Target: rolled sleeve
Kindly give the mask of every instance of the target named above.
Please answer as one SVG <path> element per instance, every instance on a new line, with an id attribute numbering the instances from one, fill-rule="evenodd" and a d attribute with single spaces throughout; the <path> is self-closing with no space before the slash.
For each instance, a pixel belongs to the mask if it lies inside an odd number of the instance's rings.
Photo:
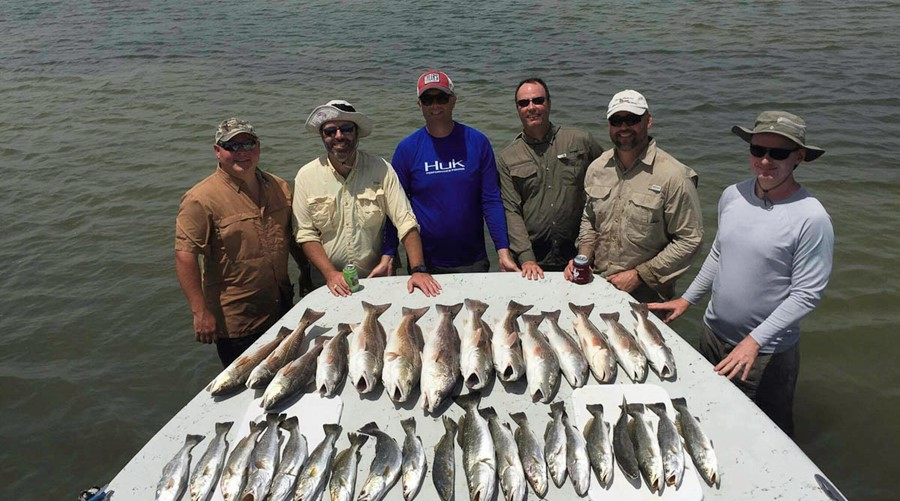
<path id="1" fill-rule="evenodd" d="M 387 169 L 383 183 L 389 218 L 401 240 L 412 230 L 418 230 L 419 226 L 410 203 L 394 169 L 391 167 Z"/>
<path id="2" fill-rule="evenodd" d="M 292 222 L 294 230 L 294 239 L 298 245 L 308 242 L 322 242 L 320 233 L 315 227 L 310 212 L 308 200 L 308 195 L 304 189 L 298 173 L 295 183 L 294 193 L 292 201 Z"/>

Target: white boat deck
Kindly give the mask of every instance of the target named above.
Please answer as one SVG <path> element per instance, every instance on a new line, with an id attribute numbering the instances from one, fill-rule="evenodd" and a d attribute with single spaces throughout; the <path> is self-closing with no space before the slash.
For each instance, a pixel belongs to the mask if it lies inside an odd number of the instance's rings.
<path id="1" fill-rule="evenodd" d="M 692 471 L 695 481 L 685 478 L 680 489 L 667 488 L 655 496 L 644 486 L 633 487 L 616 466 L 613 485 L 608 491 L 592 488 L 591 499 L 700 499 L 733 501 L 775 499 L 829 500 L 813 476 L 824 475 L 808 457 L 749 400 L 727 380 L 714 374 L 711 367 L 688 343 L 661 322 L 657 321 L 676 359 L 677 379 L 663 382 L 651 370 L 644 384 L 660 387 L 669 397 L 685 397 L 691 410 L 715 445 L 721 478 L 720 486 L 709 486 Z M 419 322 L 426 337 L 436 323 L 435 304 L 455 304 L 469 297 L 490 304 L 484 319 L 491 322 L 504 316 L 509 300 L 535 305 L 531 312 L 561 310 L 560 325 L 571 333 L 573 316 L 567 304 L 596 304 L 591 320 L 601 329 L 605 329 L 597 313 L 619 311 L 623 325 L 631 327 L 630 297 L 598 279 L 586 286 L 567 283 L 560 273 L 548 273 L 542 281 L 528 281 L 513 273 L 438 275 L 444 293 L 436 298 L 427 298 L 418 290 L 408 295 L 405 276 L 361 281 L 365 289 L 347 298 L 335 298 L 324 288 L 309 294 L 259 340 L 268 342 L 283 325 L 294 329 L 306 307 L 326 312 L 307 335 L 331 335 L 338 322 L 357 323 L 364 317 L 360 301 L 393 305 L 380 319 L 387 333 L 398 326 L 402 307 L 433 306 Z M 263 415 L 258 403 L 262 392 L 244 390 L 225 399 L 215 399 L 203 390 L 164 426 L 110 483 L 114 501 L 153 499 L 162 469 L 182 445 L 187 433 L 207 436 L 193 451 L 194 463 L 206 449 L 217 421 L 236 421 L 227 437 L 232 447 L 247 433 L 247 421 Z M 340 398 L 322 399 L 309 394 L 287 409 L 287 413 L 299 416 L 312 450 L 321 438 L 321 422 L 339 418 L 344 432 L 337 445 L 340 450 L 348 446 L 346 434 L 373 420 L 401 444 L 404 436 L 400 420 L 415 416 L 430 467 L 417 500 L 438 501 L 430 470 L 434 447 L 444 430 L 439 416 L 427 415 L 421 408 L 416 390 L 416 401 L 396 406 L 380 388 L 371 395 L 361 396 L 354 387 L 345 383 Z M 541 443 L 548 418 L 549 404 L 533 403 L 525 392 L 525 381 L 507 385 L 495 380 L 483 393 L 481 407 L 493 406 L 503 420 L 515 427 L 507 413 L 524 411 Z M 585 395 L 596 395 L 600 401 L 614 395 L 644 394 L 620 371 L 614 386 L 600 385 L 591 376 Z M 565 401 L 569 416 L 584 416 L 583 410 L 573 407 L 572 389 L 561 375 L 556 399 Z M 374 439 L 363 447 L 356 493 L 365 481 L 374 450 Z M 456 501 L 468 499 L 460 449 L 457 445 Z M 551 485 L 545 500 L 578 499 L 568 479 L 561 489 Z M 443 405 L 441 411 L 456 419 L 463 413 L 459 405 Z M 402 492 L 397 484 L 384 499 L 388 501 L 402 501 Z M 467 310 L 463 307 L 454 324 L 460 329 Z M 610 409 L 606 421 L 613 421 L 619 409 Z M 529 499 L 538 499 L 529 487 Z M 577 405 L 583 405 L 584 396 L 580 395 Z M 213 499 L 222 499 L 218 491 Z"/>

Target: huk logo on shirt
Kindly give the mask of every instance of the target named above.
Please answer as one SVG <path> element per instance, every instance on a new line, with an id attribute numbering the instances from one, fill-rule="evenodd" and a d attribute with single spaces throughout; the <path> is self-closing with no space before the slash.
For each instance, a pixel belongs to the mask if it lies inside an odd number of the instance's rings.
<path id="1" fill-rule="evenodd" d="M 465 170 L 465 164 L 461 161 L 455 159 L 448 162 L 435 161 L 434 163 L 424 162 L 425 174 L 430 174 L 445 173 Z"/>

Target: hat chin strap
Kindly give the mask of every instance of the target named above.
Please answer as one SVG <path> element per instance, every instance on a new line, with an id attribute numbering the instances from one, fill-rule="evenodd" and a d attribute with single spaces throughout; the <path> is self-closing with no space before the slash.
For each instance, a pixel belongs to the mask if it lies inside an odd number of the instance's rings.
<path id="1" fill-rule="evenodd" d="M 764 189 L 761 185 L 758 178 L 756 179 L 755 186 L 763 193 L 762 197 L 763 203 L 763 207 L 768 210 L 772 209 L 774 205 L 772 201 L 769 197 L 768 193 L 784 184 L 793 177 L 788 176 L 776 185 L 768 189 Z"/>

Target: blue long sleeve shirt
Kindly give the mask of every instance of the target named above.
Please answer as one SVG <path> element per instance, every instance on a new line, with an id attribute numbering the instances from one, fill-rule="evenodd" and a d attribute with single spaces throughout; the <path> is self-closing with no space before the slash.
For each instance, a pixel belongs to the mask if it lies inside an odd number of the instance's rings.
<path id="1" fill-rule="evenodd" d="M 452 267 L 468 265 L 486 258 L 484 231 L 485 221 L 496 249 L 509 248 L 505 215 L 499 187 L 499 180 L 493 150 L 487 137 L 475 129 L 456 122 L 450 135 L 442 138 L 432 137 L 424 127 L 403 140 L 397 147 L 391 162 L 408 197 L 420 226 L 426 264 L 430 266 Z M 396 228 L 386 224 L 383 254 L 395 255 L 398 243 Z"/>

